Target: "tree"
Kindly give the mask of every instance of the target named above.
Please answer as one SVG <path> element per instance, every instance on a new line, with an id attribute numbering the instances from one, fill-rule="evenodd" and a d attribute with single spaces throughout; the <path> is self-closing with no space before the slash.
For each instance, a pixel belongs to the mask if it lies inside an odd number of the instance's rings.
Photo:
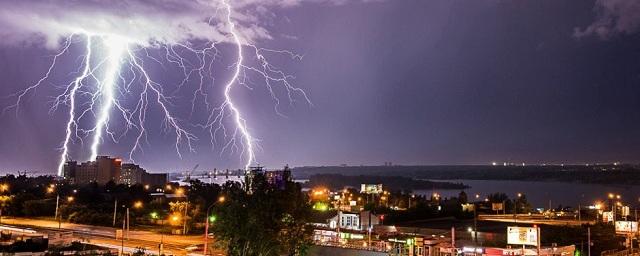
<path id="1" fill-rule="evenodd" d="M 287 182 L 284 189 L 280 189 L 267 182 L 263 174 L 256 172 L 251 183 L 252 191 L 248 191 L 238 182 L 229 182 L 223 185 L 221 193 L 225 198 L 224 202 L 216 203 L 213 212 L 217 219 L 211 228 L 221 246 L 225 248 L 228 255 L 304 255 L 309 244 L 312 230 L 306 225 L 311 215 L 311 207 L 306 194 L 302 193 L 299 185 L 292 182 Z"/>

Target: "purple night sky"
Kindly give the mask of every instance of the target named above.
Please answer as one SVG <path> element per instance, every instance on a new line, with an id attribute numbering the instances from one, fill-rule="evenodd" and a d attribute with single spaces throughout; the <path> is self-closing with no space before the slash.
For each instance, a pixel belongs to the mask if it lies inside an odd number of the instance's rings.
<path id="1" fill-rule="evenodd" d="M 304 56 L 301 60 L 274 57 L 274 62 L 282 69 L 295 76 L 294 85 L 307 91 L 313 106 L 297 95 L 293 104 L 281 103 L 284 118 L 276 113 L 269 93 L 255 76 L 253 90 L 240 86 L 235 87 L 233 94 L 261 148 L 257 150 L 257 162 L 268 167 L 315 165 L 378 165 L 388 161 L 398 164 L 485 164 L 495 161 L 538 163 L 640 162 L 640 32 L 640 3 L 632 0 L 590 1 L 577 0 L 559 1 L 456 1 L 394 0 L 364 1 L 246 0 L 236 8 L 243 16 L 242 26 L 258 25 L 268 36 L 258 34 L 252 37 L 259 47 L 291 50 Z M 50 114 L 51 101 L 78 66 L 77 55 L 63 57 L 53 77 L 25 99 L 16 115 L 15 109 L 0 116 L 0 172 L 28 170 L 54 174 L 64 133 L 67 107 L 63 106 Z M 0 33 L 4 39 L 0 46 L 0 108 L 16 102 L 11 94 L 37 82 L 45 73 L 56 50 L 49 41 L 29 40 L 18 29 L 39 27 L 44 24 L 14 25 L 36 22 L 27 18 L 19 20 L 0 10 Z M 162 132 L 160 118 L 155 108 L 148 116 L 148 143 L 135 156 L 136 162 L 153 172 L 189 169 L 200 163 L 200 169 L 241 168 L 244 162 L 238 153 L 221 153 L 218 144 L 213 148 L 205 131 L 193 126 L 188 126 L 198 137 L 195 154 L 184 151 L 182 160 L 177 156 L 171 135 Z M 222 43 L 215 76 L 220 82 L 210 88 L 211 101 L 218 102 L 234 58 L 229 43 Z M 126 135 L 117 145 L 107 139 L 100 148 L 101 154 L 127 157 L 132 137 Z M 195 117 L 189 116 L 192 99 L 178 95 L 173 110 L 186 121 L 209 113 L 199 108 Z M 171 87 L 179 78 L 178 70 L 157 68 L 150 71 L 157 81 Z M 68 3 L 59 11 L 64 20 L 64 9 L 116 12 L 94 3 L 78 6 L 78 1 L 59 1 Z M 24 1 L 10 0 L 0 4 L 0 9 L 10 6 L 17 12 L 46 1 Z M 179 1 L 174 1 L 154 18 L 165 17 L 171 22 L 171 15 L 182 11 Z M 72 144 L 70 157 L 85 161 L 88 146 Z M 80 43 L 71 48 L 71 53 L 82 54 Z M 139 0 L 120 0 L 115 2 L 155 2 Z M 127 8 L 114 4 L 112 8 Z"/>

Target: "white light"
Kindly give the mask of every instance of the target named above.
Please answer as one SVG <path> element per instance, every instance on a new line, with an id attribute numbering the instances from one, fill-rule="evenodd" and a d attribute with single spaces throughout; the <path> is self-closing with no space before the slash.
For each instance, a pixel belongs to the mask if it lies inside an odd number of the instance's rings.
<path id="1" fill-rule="evenodd" d="M 82 81 L 89 75 L 91 63 L 90 64 L 92 51 L 91 44 L 91 36 L 87 35 L 86 44 L 86 49 L 87 53 L 84 59 L 84 67 L 81 75 L 77 77 L 74 81 L 71 89 L 69 93 L 69 118 L 66 125 L 66 130 L 65 139 L 62 146 L 62 151 L 58 167 L 57 175 L 62 177 L 65 163 L 68 159 L 69 153 L 69 144 L 73 132 L 72 128 L 74 128 L 77 126 L 75 118 L 76 104 L 76 94 L 80 86 Z"/>
<path id="2" fill-rule="evenodd" d="M 106 128 L 111 110 L 115 102 L 115 93 L 117 85 L 117 77 L 120 70 L 122 57 L 127 47 L 127 41 L 120 37 L 116 36 L 110 36 L 104 39 L 104 43 L 107 48 L 107 61 L 108 65 L 104 77 L 99 86 L 102 97 L 102 104 L 101 109 L 98 115 L 94 130 L 95 131 L 91 148 L 91 156 L 89 157 L 89 161 L 93 161 L 97 158 L 98 152 L 98 147 L 102 139 L 102 135 Z"/>
<path id="3" fill-rule="evenodd" d="M 239 110 L 234 104 L 230 95 L 230 91 L 236 82 L 240 74 L 243 61 L 242 44 L 235 30 L 235 23 L 232 22 L 231 16 L 232 12 L 230 4 L 224 0 L 221 2 L 225 5 L 227 13 L 227 21 L 229 28 L 229 32 L 233 37 L 233 39 L 237 46 L 237 51 L 238 57 L 233 75 L 230 81 L 226 84 L 224 92 L 225 99 L 225 103 L 223 103 L 223 107 L 228 106 L 234 114 L 234 120 L 244 139 L 245 139 L 246 149 L 248 155 L 245 166 L 245 170 L 248 170 L 254 160 L 253 139 L 246 126 L 246 121 L 243 119 Z"/>

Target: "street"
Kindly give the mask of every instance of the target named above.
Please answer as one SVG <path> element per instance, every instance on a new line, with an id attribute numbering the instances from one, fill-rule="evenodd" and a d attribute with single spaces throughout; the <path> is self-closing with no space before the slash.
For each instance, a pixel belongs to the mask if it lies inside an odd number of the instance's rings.
<path id="1" fill-rule="evenodd" d="M 24 218 L 2 217 L 2 224 L 20 227 L 27 227 L 43 233 L 64 232 L 73 232 L 74 239 L 93 244 L 104 246 L 109 248 L 120 249 L 123 247 L 123 241 L 120 239 L 116 239 L 116 228 L 69 223 L 62 223 L 60 229 L 58 229 L 58 222 L 53 220 Z M 158 254 L 160 242 L 163 241 L 164 254 L 169 255 L 202 255 L 195 253 L 189 253 L 185 248 L 192 245 L 203 244 L 203 235 L 164 235 L 148 231 L 138 230 L 131 229 L 128 239 L 124 239 L 124 252 L 131 252 L 139 248 L 145 249 L 147 253 L 153 253 Z M 215 250 L 207 255 L 224 255 L 223 251 Z M 212 238 L 209 243 L 213 243 Z"/>

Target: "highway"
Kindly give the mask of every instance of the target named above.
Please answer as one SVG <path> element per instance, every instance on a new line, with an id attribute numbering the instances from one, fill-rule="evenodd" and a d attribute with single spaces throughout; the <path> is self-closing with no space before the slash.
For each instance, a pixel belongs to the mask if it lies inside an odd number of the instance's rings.
<path id="1" fill-rule="evenodd" d="M 120 250 L 123 246 L 123 241 L 120 239 L 116 239 L 116 228 L 88 225 L 69 223 L 62 223 L 60 229 L 58 229 L 58 222 L 52 220 L 24 218 L 2 217 L 2 225 L 8 225 L 18 227 L 30 228 L 40 232 L 49 234 L 60 232 L 73 232 L 74 239 L 92 244 L 99 245 Z M 132 228 L 127 239 L 124 240 L 124 252 L 130 252 L 134 251 L 138 248 L 144 248 L 147 253 L 153 253 L 158 254 L 160 242 L 163 241 L 164 255 L 203 255 L 197 253 L 189 253 L 185 248 L 192 245 L 204 244 L 203 235 L 164 235 L 148 231 L 140 230 L 135 230 Z M 224 255 L 223 251 L 217 250 L 206 254 L 211 255 Z M 214 243 L 211 238 L 208 243 Z"/>
<path id="2" fill-rule="evenodd" d="M 591 220 L 578 220 L 574 218 L 570 217 L 562 218 L 563 217 L 553 218 L 545 218 L 545 216 L 541 214 L 519 214 L 515 216 L 512 214 L 501 214 L 499 215 L 479 215 L 477 220 L 486 221 L 504 222 L 515 223 L 533 224 L 548 225 L 558 225 L 562 226 L 566 225 L 573 226 L 579 226 L 585 224 L 595 224 L 595 221 Z"/>

